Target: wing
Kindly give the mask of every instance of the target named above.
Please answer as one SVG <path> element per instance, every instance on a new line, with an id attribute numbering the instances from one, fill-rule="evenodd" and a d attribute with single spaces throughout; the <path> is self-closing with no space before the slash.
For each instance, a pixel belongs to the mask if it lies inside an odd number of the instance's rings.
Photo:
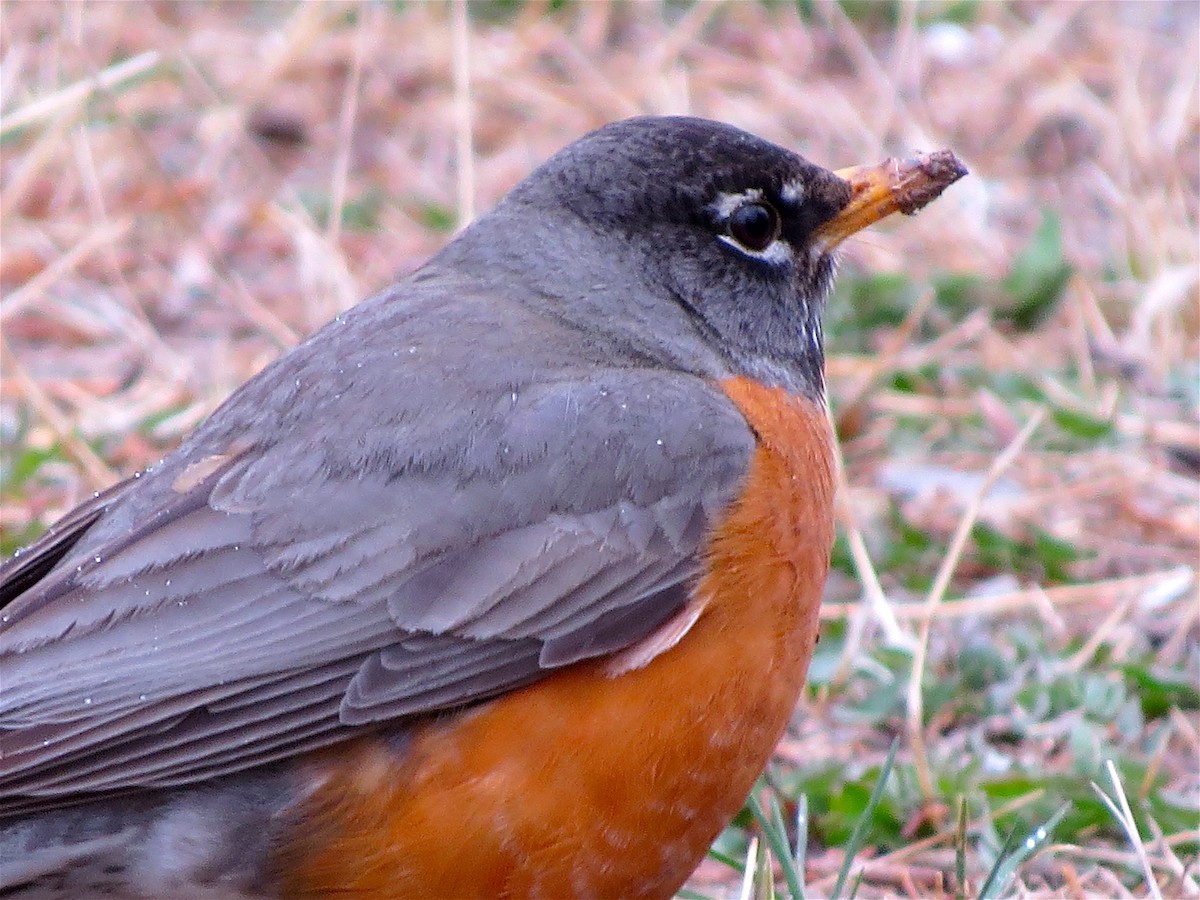
<path id="1" fill-rule="evenodd" d="M 355 390 L 342 391 L 344 427 L 306 432 L 312 416 L 293 424 L 292 440 L 264 443 L 237 414 L 246 396 L 156 471 L 119 487 L 0 570 L 0 594 L 16 595 L 0 623 L 0 812 L 58 805 L 82 793 L 189 783 L 333 743 L 372 723 L 462 706 L 526 684 L 561 666 L 621 649 L 652 633 L 685 602 L 705 531 L 736 492 L 752 453 L 753 436 L 731 402 L 700 378 L 653 369 L 618 369 L 544 383 L 504 381 L 503 394 L 470 392 L 476 406 L 441 416 L 435 434 L 436 393 L 426 404 L 373 402 L 376 419 L 355 416 Z"/>
<path id="2" fill-rule="evenodd" d="M 32 588 L 47 575 L 114 503 L 130 489 L 135 482 L 131 479 L 119 483 L 85 501 L 54 524 L 34 543 L 16 553 L 13 558 L 0 565 L 0 608 L 4 607 Z"/>

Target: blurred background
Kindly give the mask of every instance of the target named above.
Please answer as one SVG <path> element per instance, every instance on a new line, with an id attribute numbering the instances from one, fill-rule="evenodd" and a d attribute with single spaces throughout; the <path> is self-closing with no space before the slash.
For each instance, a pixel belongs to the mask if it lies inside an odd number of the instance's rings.
<path id="1" fill-rule="evenodd" d="M 413 269 L 557 148 L 604 122 L 642 113 L 688 113 L 729 121 L 834 168 L 951 146 L 973 173 L 915 219 L 896 218 L 850 241 L 827 316 L 830 403 L 844 458 L 839 535 L 810 690 L 758 793 L 687 887 L 688 897 L 739 894 L 781 896 L 1196 896 L 1200 847 L 1200 320 L 1200 3 L 1190 2 L 632 2 L 324 3 L 8 2 L 0 13 L 0 527 L 6 556 L 91 492 L 156 461 L 240 383 L 332 316 Z"/>

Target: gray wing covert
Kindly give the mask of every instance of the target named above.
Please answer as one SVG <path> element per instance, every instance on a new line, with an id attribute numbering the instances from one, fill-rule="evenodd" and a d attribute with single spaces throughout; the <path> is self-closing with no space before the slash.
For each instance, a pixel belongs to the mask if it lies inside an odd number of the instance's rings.
<path id="1" fill-rule="evenodd" d="M 701 379 L 654 370 L 615 370 L 528 387 L 465 412 L 455 440 L 439 435 L 437 448 L 407 448 L 404 430 L 296 455 L 296 445 L 195 447 L 122 493 L 51 571 L 10 605 L 0 629 L 0 811 L 55 805 L 64 795 L 129 787 L 174 785 L 239 770 L 338 740 L 368 723 L 468 704 L 534 680 L 550 669 L 624 648 L 649 634 L 678 609 L 698 568 L 697 552 L 706 529 L 737 490 L 753 449 L 753 436 L 731 402 Z"/>

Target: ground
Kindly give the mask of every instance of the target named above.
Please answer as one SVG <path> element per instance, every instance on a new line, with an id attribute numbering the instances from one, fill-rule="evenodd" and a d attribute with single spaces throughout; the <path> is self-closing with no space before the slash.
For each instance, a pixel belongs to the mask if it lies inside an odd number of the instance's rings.
<path id="1" fill-rule="evenodd" d="M 243 380 L 333 315 L 414 267 L 554 150 L 602 122 L 634 114 L 685 112 L 731 121 L 835 168 L 943 146 L 957 150 L 973 173 L 915 219 L 891 221 L 851 241 L 827 319 L 830 400 L 844 458 L 839 537 L 810 688 L 754 800 L 687 886 L 688 896 L 844 896 L 1197 897 L 1200 804 L 1200 345 L 1198 315 L 1200 172 L 1200 4 L 801 1 L 797 3 L 58 3 L 9 1 L 0 12 L 0 324 L 3 553 L 8 554 L 89 493 L 156 460 Z"/>

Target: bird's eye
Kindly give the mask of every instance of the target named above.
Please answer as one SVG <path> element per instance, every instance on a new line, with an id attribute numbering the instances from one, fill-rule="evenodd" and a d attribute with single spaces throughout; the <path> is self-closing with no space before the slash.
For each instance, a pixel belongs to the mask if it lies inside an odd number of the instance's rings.
<path id="1" fill-rule="evenodd" d="M 780 218 L 778 212 L 771 205 L 761 202 L 745 203 L 730 214 L 727 225 L 729 236 L 743 247 L 752 252 L 763 252 L 780 236 Z"/>

